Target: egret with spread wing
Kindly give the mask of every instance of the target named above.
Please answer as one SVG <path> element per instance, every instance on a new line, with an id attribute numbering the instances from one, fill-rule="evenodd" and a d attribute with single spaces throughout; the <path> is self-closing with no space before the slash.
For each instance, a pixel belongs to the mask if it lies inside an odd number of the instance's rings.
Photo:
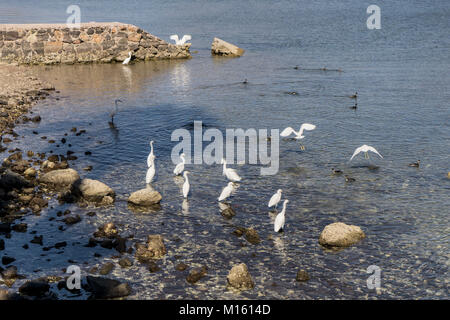
<path id="1" fill-rule="evenodd" d="M 288 127 L 283 130 L 280 134 L 280 136 L 285 137 L 287 137 L 291 135 L 291 134 L 295 134 L 297 136 L 293 137 L 298 140 L 305 138 L 306 137 L 302 135 L 305 130 L 308 131 L 314 130 L 316 127 L 315 125 L 307 123 L 303 123 L 300 128 L 298 132 L 293 129 L 292 127 Z M 300 148 L 303 150 L 306 148 L 302 145 Z"/>
<path id="2" fill-rule="evenodd" d="M 364 155 L 366 159 L 369 159 L 369 155 L 368 152 L 370 151 L 376 154 L 382 158 L 384 157 L 374 148 L 374 147 L 366 145 L 362 145 L 361 147 L 356 148 L 350 160 L 350 161 L 357 155 L 362 152 L 364 152 Z"/>
<path id="3" fill-rule="evenodd" d="M 174 43 L 177 45 L 182 45 L 186 43 L 186 42 L 191 40 L 192 39 L 191 35 L 184 35 L 182 39 L 180 40 L 178 36 L 179 35 L 172 35 L 171 34 L 170 39 L 176 42 Z"/>

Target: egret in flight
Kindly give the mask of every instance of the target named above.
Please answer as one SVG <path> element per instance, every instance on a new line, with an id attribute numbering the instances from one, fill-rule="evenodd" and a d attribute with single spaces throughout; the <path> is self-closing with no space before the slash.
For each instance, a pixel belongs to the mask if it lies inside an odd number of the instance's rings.
<path id="1" fill-rule="evenodd" d="M 231 196 L 232 192 L 234 191 L 234 187 L 233 182 L 229 182 L 227 186 L 223 189 L 218 199 L 218 201 L 222 201 Z"/>
<path id="2" fill-rule="evenodd" d="M 185 160 L 185 155 L 183 152 L 180 156 L 180 158 L 182 162 L 178 163 L 175 168 L 173 172 L 176 175 L 181 175 L 184 170 Z"/>
<path id="3" fill-rule="evenodd" d="M 285 223 L 285 216 L 286 206 L 289 201 L 290 200 L 284 200 L 283 207 L 282 211 L 276 216 L 274 224 L 274 230 L 275 232 L 279 232 L 283 231 Z"/>
<path id="4" fill-rule="evenodd" d="M 187 198 L 188 194 L 189 194 L 190 186 L 189 182 L 188 177 L 187 175 L 191 172 L 187 171 L 185 171 L 183 175 L 185 180 L 184 184 L 183 185 L 183 197 L 186 198 Z"/>
<path id="5" fill-rule="evenodd" d="M 174 43 L 177 45 L 182 45 L 186 43 L 186 41 L 190 41 L 192 39 L 191 35 L 184 35 L 182 39 L 180 40 L 178 36 L 179 35 L 172 35 L 171 34 L 170 39 L 176 42 Z"/>
<path id="6" fill-rule="evenodd" d="M 282 189 L 278 189 L 276 193 L 272 196 L 269 202 L 268 207 L 272 207 L 275 206 L 275 208 L 276 208 L 281 199 L 282 191 Z"/>
<path id="7" fill-rule="evenodd" d="M 149 168 L 154 164 L 154 161 L 155 159 L 153 145 L 154 141 L 152 141 L 154 140 L 150 141 L 151 152 L 149 154 L 147 160 L 147 164 Z"/>
<path id="8" fill-rule="evenodd" d="M 316 127 L 315 125 L 307 123 L 303 123 L 297 133 L 292 127 L 288 127 L 283 130 L 280 135 L 280 136 L 285 137 L 287 137 L 291 135 L 291 134 L 295 134 L 297 136 L 293 137 L 298 140 L 305 138 L 306 137 L 302 135 L 305 130 L 310 131 L 315 129 Z M 299 148 L 301 148 L 301 150 L 305 150 L 305 148 L 303 145 Z"/>
<path id="9" fill-rule="evenodd" d="M 125 59 L 122 64 L 124 65 L 128 65 L 131 60 L 132 56 L 132 52 L 129 52 L 128 58 Z"/>
<path id="10" fill-rule="evenodd" d="M 226 167 L 226 160 L 224 159 L 222 159 L 223 169 L 223 176 L 224 174 L 227 178 L 229 180 L 233 182 L 237 182 L 241 181 L 241 178 L 234 169 Z"/>
<path id="11" fill-rule="evenodd" d="M 369 160 L 369 156 L 368 152 L 370 151 L 375 153 L 382 158 L 383 158 L 382 156 L 374 147 L 366 145 L 362 145 L 361 147 L 356 148 L 350 160 L 350 161 L 358 154 L 362 152 L 364 152 L 364 157 Z"/>

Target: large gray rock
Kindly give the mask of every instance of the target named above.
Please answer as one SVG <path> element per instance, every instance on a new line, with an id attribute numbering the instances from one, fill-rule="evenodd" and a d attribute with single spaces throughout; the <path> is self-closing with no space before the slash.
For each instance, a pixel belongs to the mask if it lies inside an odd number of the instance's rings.
<path id="1" fill-rule="evenodd" d="M 352 225 L 348 225 L 344 223 L 338 222 L 327 225 L 322 232 L 319 238 L 319 243 L 324 246 L 335 247 L 346 247 L 351 245 L 359 241 L 365 237 L 364 233 L 359 226 Z"/>
<path id="2" fill-rule="evenodd" d="M 134 205 L 141 206 L 151 206 L 157 204 L 161 201 L 162 197 L 160 193 L 154 189 L 150 187 L 146 187 L 148 188 L 142 189 L 132 193 L 128 199 L 128 202 Z"/>
<path id="3" fill-rule="evenodd" d="M 74 184 L 75 191 L 80 195 L 86 200 L 90 202 L 102 203 L 105 197 L 109 197 L 113 199 L 115 198 L 115 191 L 105 184 L 99 181 L 90 179 L 84 179 Z"/>
<path id="4" fill-rule="evenodd" d="M 49 186 L 57 189 L 71 186 L 74 183 L 80 179 L 80 177 L 76 170 L 68 168 L 70 169 L 61 169 L 48 172 L 43 175 L 39 180 L 40 182 Z"/>
<path id="5" fill-rule="evenodd" d="M 251 289 L 254 287 L 254 283 L 251 276 L 245 263 L 240 263 L 242 264 L 236 265 L 230 270 L 230 271 L 227 277 L 227 281 L 229 285 L 230 285 L 234 288 L 240 290 L 244 290 Z"/>
<path id="6" fill-rule="evenodd" d="M 214 38 L 211 48 L 211 53 L 215 55 L 234 56 L 242 56 L 244 53 L 246 51 L 232 44 L 218 38 Z"/>

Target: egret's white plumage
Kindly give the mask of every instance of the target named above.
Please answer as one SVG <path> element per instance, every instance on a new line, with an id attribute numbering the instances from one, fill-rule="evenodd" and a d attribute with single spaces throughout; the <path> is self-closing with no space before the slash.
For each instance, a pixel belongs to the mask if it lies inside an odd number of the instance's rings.
<path id="1" fill-rule="evenodd" d="M 152 167 L 150 166 L 155 163 L 154 162 L 155 159 L 153 145 L 154 141 L 153 140 L 151 141 L 150 142 L 151 151 L 149 155 L 148 154 L 147 163 L 148 167 Z"/>
<path id="2" fill-rule="evenodd" d="M 152 162 L 147 171 L 146 176 L 146 184 L 150 184 L 152 181 L 155 175 L 155 171 L 156 172 L 154 163 Z"/>
<path id="3" fill-rule="evenodd" d="M 231 196 L 231 195 L 234 190 L 233 182 L 229 182 L 227 186 L 223 189 L 218 199 L 218 201 L 222 201 Z"/>
<path id="4" fill-rule="evenodd" d="M 366 159 L 367 158 L 369 158 L 368 153 L 370 151 L 375 153 L 382 158 L 383 158 L 382 156 L 374 147 L 366 145 L 362 145 L 361 147 L 356 148 L 350 160 L 350 161 L 358 154 L 364 151 Z"/>
<path id="5" fill-rule="evenodd" d="M 234 169 L 226 167 L 226 160 L 224 159 L 222 159 L 223 169 L 223 176 L 224 174 L 227 178 L 229 180 L 233 182 L 237 182 L 241 181 L 241 178 Z"/>
<path id="6" fill-rule="evenodd" d="M 132 52 L 129 52 L 129 54 L 128 58 L 125 59 L 122 64 L 124 65 L 128 65 L 131 60 L 132 54 Z"/>
<path id="7" fill-rule="evenodd" d="M 182 39 L 179 39 L 178 35 L 171 35 L 170 38 L 172 40 L 174 40 L 176 45 L 182 45 L 186 43 L 186 41 L 188 41 L 192 39 L 191 35 L 184 35 Z"/>
<path id="8" fill-rule="evenodd" d="M 303 123 L 300 128 L 298 132 L 293 129 L 292 127 L 288 127 L 283 130 L 280 134 L 280 136 L 285 137 L 287 137 L 291 135 L 291 134 L 295 134 L 296 135 L 295 139 L 303 139 L 305 136 L 302 135 L 305 130 L 310 131 L 315 129 L 316 127 L 315 125 L 307 123 Z"/>
<path id="9" fill-rule="evenodd" d="M 289 201 L 290 200 L 284 200 L 283 207 L 282 211 L 276 216 L 274 224 L 274 230 L 275 232 L 279 232 L 283 230 L 284 229 L 285 221 L 285 216 L 286 206 Z"/>
<path id="10" fill-rule="evenodd" d="M 185 160 L 185 155 L 183 152 L 180 156 L 180 158 L 182 162 L 178 163 L 175 168 L 173 172 L 176 175 L 181 175 L 184 170 Z"/>
<path id="11" fill-rule="evenodd" d="M 183 186 L 183 197 L 186 198 L 187 198 L 188 194 L 189 194 L 190 186 L 189 182 L 188 177 L 187 175 L 191 172 L 188 171 L 185 171 L 183 175 L 185 180 Z"/>
<path id="12" fill-rule="evenodd" d="M 276 193 L 272 196 L 269 202 L 268 207 L 272 207 L 275 206 L 275 208 L 276 208 L 281 199 L 282 191 L 282 189 L 278 189 Z"/>

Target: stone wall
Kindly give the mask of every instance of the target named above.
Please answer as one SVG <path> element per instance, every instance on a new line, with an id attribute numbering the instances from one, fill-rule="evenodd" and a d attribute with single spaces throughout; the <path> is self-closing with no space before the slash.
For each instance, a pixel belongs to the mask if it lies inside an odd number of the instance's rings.
<path id="1" fill-rule="evenodd" d="M 190 57 L 189 49 L 190 44 L 178 46 L 164 41 L 133 25 L 114 22 L 116 23 L 82 23 L 79 29 L 70 29 L 64 24 L 29 24 L 25 25 L 15 24 L 6 24 L 0 25 L 0 62 L 26 64 L 66 64 L 100 62 L 98 63 L 120 62 L 127 58 L 129 52 L 133 52 L 133 60 L 176 59 Z"/>

